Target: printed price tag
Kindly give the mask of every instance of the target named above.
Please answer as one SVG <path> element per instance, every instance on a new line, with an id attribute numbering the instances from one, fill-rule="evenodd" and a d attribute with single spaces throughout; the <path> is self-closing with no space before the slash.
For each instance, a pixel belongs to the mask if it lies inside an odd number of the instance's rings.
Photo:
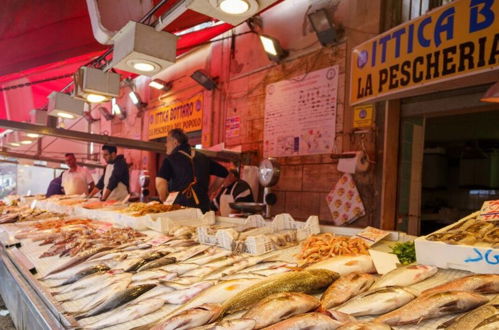
<path id="1" fill-rule="evenodd" d="M 499 200 L 495 200 L 493 201 L 487 201 L 483 203 L 478 219 L 478 220 L 489 221 L 494 221 L 499 219 Z"/>
<path id="2" fill-rule="evenodd" d="M 368 226 L 362 231 L 356 235 L 358 237 L 365 241 L 365 243 L 369 246 L 371 246 L 380 241 L 391 233 L 372 227 Z"/>

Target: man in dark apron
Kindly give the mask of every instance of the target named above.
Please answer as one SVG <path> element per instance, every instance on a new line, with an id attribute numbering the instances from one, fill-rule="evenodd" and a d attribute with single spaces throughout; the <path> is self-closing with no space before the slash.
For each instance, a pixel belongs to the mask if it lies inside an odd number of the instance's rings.
<path id="1" fill-rule="evenodd" d="M 203 212 L 207 212 L 210 208 L 210 202 L 208 194 L 210 175 L 213 175 L 224 178 L 228 175 L 228 171 L 223 166 L 204 155 L 194 150 L 189 144 L 187 135 L 180 129 L 174 129 L 169 132 L 167 139 L 166 146 L 167 157 L 165 158 L 156 178 L 156 187 L 161 201 L 165 201 L 169 191 L 175 198 L 173 203 L 189 207 L 200 208 Z"/>

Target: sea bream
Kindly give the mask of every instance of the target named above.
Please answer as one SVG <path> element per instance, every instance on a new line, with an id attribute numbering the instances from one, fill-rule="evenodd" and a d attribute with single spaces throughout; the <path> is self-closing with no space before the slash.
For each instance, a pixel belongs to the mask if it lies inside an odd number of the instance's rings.
<path id="1" fill-rule="evenodd" d="M 334 308 L 339 311 L 354 316 L 358 316 L 377 315 L 389 312 L 406 304 L 416 298 L 416 294 L 412 292 L 407 288 L 396 286 L 389 287 L 386 287 L 370 290 L 355 297 L 343 304 Z"/>
<path id="2" fill-rule="evenodd" d="M 466 312 L 487 303 L 488 299 L 484 296 L 472 292 L 458 291 L 451 291 L 449 292 L 440 292 L 428 295 L 424 295 L 419 297 L 402 307 L 386 314 L 376 318 L 376 322 L 383 322 L 392 326 L 416 323 L 426 319 L 429 319 L 451 314 Z"/>
<path id="3" fill-rule="evenodd" d="M 160 309 L 164 304 L 164 300 L 157 298 L 150 298 L 152 299 L 144 300 L 128 305 L 124 308 L 116 311 L 104 318 L 96 322 L 89 324 L 85 325 L 84 329 L 100 329 L 120 324 L 134 320 L 146 315 L 150 314 Z"/>
<path id="4" fill-rule="evenodd" d="M 277 323 L 295 315 L 302 314 L 317 309 L 320 305 L 320 301 L 314 297 L 303 293 L 295 292 L 283 292 L 281 293 L 273 294 L 261 300 L 246 312 L 242 317 L 248 319 L 252 319 L 256 321 L 254 329 L 260 329 L 273 324 Z"/>
<path id="5" fill-rule="evenodd" d="M 495 274 L 478 274 L 474 275 L 471 275 L 456 279 L 438 286 L 426 290 L 421 294 L 430 294 L 439 292 L 452 291 L 470 291 L 477 292 L 483 294 L 495 294 L 499 293 L 499 275 Z"/>
<path id="6" fill-rule="evenodd" d="M 340 276 L 337 273 L 323 269 L 307 269 L 309 270 L 298 271 L 285 273 L 271 276 L 266 279 L 259 281 L 255 284 L 243 290 L 236 295 L 224 302 L 222 316 L 228 314 L 234 313 L 251 307 L 259 301 L 273 294 L 284 292 L 295 292 L 312 293 L 328 286 Z"/>
<path id="7" fill-rule="evenodd" d="M 375 278 L 372 274 L 354 272 L 340 277 L 339 279 L 332 283 L 329 287 L 323 294 L 321 298 L 321 304 L 324 309 L 328 309 L 339 305 L 347 301 L 351 298 L 366 291 L 371 287 L 375 280 Z"/>
<path id="8" fill-rule="evenodd" d="M 177 314 L 176 315 L 158 323 L 157 325 L 151 328 L 151 330 L 180 330 L 189 329 L 200 326 L 204 325 L 211 322 L 218 317 L 221 309 L 220 305 L 216 304 L 211 304 L 207 303 L 183 311 Z"/>
<path id="9" fill-rule="evenodd" d="M 370 273 L 375 273 L 375 268 L 372 259 L 369 255 L 358 255 L 356 256 L 338 256 L 327 259 L 307 267 L 306 269 L 325 269 L 336 272 L 341 275 L 345 275 L 353 272 Z"/>
<path id="10" fill-rule="evenodd" d="M 436 274 L 439 268 L 433 266 L 421 265 L 409 265 L 405 266 L 399 267 L 382 276 L 381 278 L 376 281 L 372 287 L 374 289 L 389 286 L 408 286 L 422 281 Z"/>

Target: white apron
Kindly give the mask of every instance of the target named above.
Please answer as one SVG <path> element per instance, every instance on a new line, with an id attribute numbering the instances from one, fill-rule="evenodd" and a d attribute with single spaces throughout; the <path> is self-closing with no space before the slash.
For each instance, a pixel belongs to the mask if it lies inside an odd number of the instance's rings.
<path id="1" fill-rule="evenodd" d="M 107 200 L 112 201 L 110 200 L 120 201 L 124 200 L 128 195 L 129 193 L 127 187 L 121 182 L 119 182 L 115 189 L 111 191 L 111 192 Z M 114 164 L 108 164 L 106 167 L 104 178 L 104 189 L 108 188 L 107 187 L 114 168 Z"/>
<path id="2" fill-rule="evenodd" d="M 220 215 L 223 217 L 227 217 L 232 213 L 232 209 L 229 205 L 229 204 L 234 202 L 233 192 L 237 184 L 234 184 L 229 194 L 225 194 L 225 190 L 220 197 L 220 208 L 219 206 L 220 211 Z"/>

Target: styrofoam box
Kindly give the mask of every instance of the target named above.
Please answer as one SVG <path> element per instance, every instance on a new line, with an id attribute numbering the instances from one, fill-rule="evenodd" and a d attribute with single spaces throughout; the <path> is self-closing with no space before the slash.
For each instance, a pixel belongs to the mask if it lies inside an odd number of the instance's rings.
<path id="1" fill-rule="evenodd" d="M 148 228 L 161 233 L 168 233 L 172 226 L 179 225 L 195 225 L 208 224 L 204 222 L 201 223 L 202 218 L 204 220 L 212 217 L 213 224 L 215 221 L 214 212 L 213 216 L 209 211 L 204 217 L 200 209 L 196 208 L 186 208 L 179 210 L 161 213 L 154 214 L 150 214 L 143 217 L 144 225 Z"/>
<path id="2" fill-rule="evenodd" d="M 470 271 L 475 273 L 492 274 L 499 274 L 499 249 L 495 249 L 484 243 L 480 243 L 472 246 L 466 245 L 454 245 L 436 241 L 428 241 L 424 237 L 420 237 L 415 240 L 416 257 L 419 264 L 433 265 L 445 269 L 456 269 Z M 456 224 L 453 224 L 438 231 L 439 233 Z M 467 217 L 459 221 L 465 221 L 470 218 Z"/>

